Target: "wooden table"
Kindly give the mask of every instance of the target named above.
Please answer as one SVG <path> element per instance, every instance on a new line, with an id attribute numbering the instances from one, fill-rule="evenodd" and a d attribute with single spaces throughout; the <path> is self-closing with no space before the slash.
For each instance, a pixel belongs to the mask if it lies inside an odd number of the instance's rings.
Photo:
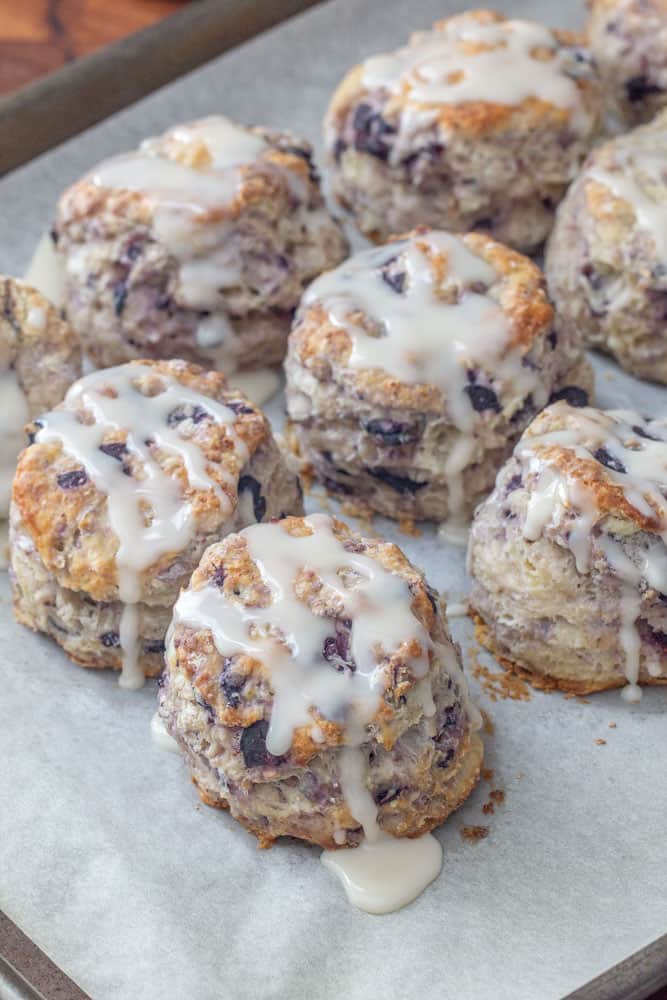
<path id="1" fill-rule="evenodd" d="M 2 0 L 0 19 L 0 94 L 6 94 L 60 67 L 64 64 L 158 21 L 186 4 L 189 0 Z"/>

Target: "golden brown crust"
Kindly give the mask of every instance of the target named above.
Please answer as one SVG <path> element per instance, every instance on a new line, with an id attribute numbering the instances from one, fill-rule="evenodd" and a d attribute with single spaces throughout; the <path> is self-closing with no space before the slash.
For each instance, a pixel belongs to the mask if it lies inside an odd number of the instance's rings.
<path id="1" fill-rule="evenodd" d="M 430 112 L 437 108 L 437 122 L 443 131 L 478 138 L 509 129 L 527 131 L 547 125 L 556 128 L 566 125 L 572 116 L 572 111 L 540 99 L 529 97 L 515 105 L 478 101 L 431 104 L 415 100 L 407 83 L 403 81 L 399 92 L 389 97 L 383 111 L 384 116 L 389 119 L 399 115 L 407 107 Z M 364 65 L 360 64 L 350 70 L 336 90 L 331 101 L 328 113 L 330 119 L 340 121 L 348 114 L 351 108 L 362 100 L 368 91 L 363 81 Z M 480 24 L 497 23 L 508 20 L 502 14 L 488 10 L 477 10 L 434 22 L 432 32 L 441 32 L 461 22 L 475 21 Z M 576 33 L 553 30 L 552 35 L 561 46 L 585 44 L 585 37 Z M 573 80 L 585 104 L 593 99 L 598 89 L 594 82 L 581 78 Z M 471 54 L 487 46 L 466 42 L 460 44 Z M 535 54 L 542 59 L 553 59 L 554 54 L 546 49 Z"/>
<path id="2" fill-rule="evenodd" d="M 13 487 L 13 500 L 44 565 L 62 587 L 87 593 L 96 601 L 116 600 L 118 575 L 116 557 L 119 541 L 108 525 L 107 498 L 90 479 L 76 490 L 64 490 L 58 484 L 58 476 L 80 468 L 80 463 L 64 451 L 60 441 L 30 444 L 20 457 Z M 237 502 L 236 484 L 243 462 L 229 429 L 244 442 L 250 456 L 271 436 L 270 427 L 262 412 L 239 393 L 229 388 L 224 375 L 181 361 L 141 361 L 130 363 L 138 374 L 137 384 L 146 392 L 163 374 L 221 403 L 240 399 L 243 404 L 229 428 L 210 420 L 195 424 L 191 436 L 208 461 L 207 472 L 231 501 L 232 510 Z M 181 484 L 183 496 L 190 500 L 196 530 L 210 532 L 227 517 L 213 491 L 197 489 L 190 484 L 185 467 L 180 459 L 153 446 L 151 452 L 166 474 Z M 148 580 L 170 565 L 177 553 L 169 552 L 160 557 L 143 575 Z M 125 441 L 128 432 L 124 429 L 105 436 L 105 443 Z M 63 534 L 72 530 L 76 529 L 76 544 L 63 546 Z M 132 455 L 127 460 L 131 467 L 141 468 L 141 459 Z"/>
<path id="3" fill-rule="evenodd" d="M 489 651 L 503 668 L 525 680 L 538 690 L 555 690 L 578 695 L 586 695 L 608 690 L 625 687 L 628 682 L 626 677 L 621 676 L 605 680 L 594 679 L 584 680 L 556 676 L 547 672 L 541 673 L 533 666 L 528 666 L 512 660 L 499 650 L 494 641 L 492 630 L 475 610 L 472 606 L 469 611 L 469 616 L 474 623 L 476 640 Z M 642 679 L 642 686 L 663 685 L 667 684 L 667 677 L 657 678 L 649 676 Z"/>
<path id="4" fill-rule="evenodd" d="M 392 399 L 395 406 L 440 413 L 443 406 L 443 391 L 434 385 L 404 383 L 380 369 L 353 370 L 347 366 L 354 342 L 346 329 L 331 322 L 323 305 L 317 300 L 301 311 L 290 335 L 291 347 L 301 364 L 319 379 L 326 379 L 334 368 L 352 389 L 371 402 L 385 406 L 388 399 Z M 470 251 L 490 265 L 496 272 L 497 280 L 486 293 L 497 302 L 507 317 L 510 330 L 509 346 L 526 355 L 537 339 L 549 332 L 555 315 L 548 298 L 544 276 L 538 267 L 527 257 L 480 233 L 461 234 L 462 241 Z M 446 252 L 438 251 L 418 239 L 429 232 L 428 227 L 419 227 L 411 233 L 396 237 L 395 241 L 412 239 L 422 248 L 426 248 L 436 290 L 447 303 L 451 301 L 451 286 Z M 363 324 L 365 320 L 363 313 L 350 314 L 350 321 Z"/>
<path id="5" fill-rule="evenodd" d="M 544 434 L 578 426 L 581 411 L 562 404 L 555 404 L 542 411 L 529 426 L 522 439 L 540 460 L 566 477 L 577 482 L 592 500 L 598 512 L 598 519 L 610 516 L 621 519 L 633 525 L 635 529 L 661 535 L 667 518 L 667 504 L 660 510 L 656 509 L 652 497 L 645 497 L 646 501 L 656 512 L 655 517 L 651 517 L 636 508 L 627 497 L 625 486 L 613 480 L 607 468 L 593 456 L 582 456 L 563 444 L 539 443 L 539 437 Z M 538 438 L 533 445 L 531 438 Z M 636 443 L 641 444 L 639 435 Z"/>
<path id="6" fill-rule="evenodd" d="M 429 804 L 429 814 L 421 817 L 414 809 L 399 820 L 389 831 L 394 836 L 414 839 L 431 831 L 444 822 L 450 814 L 463 805 L 479 781 L 483 756 L 483 744 L 479 735 L 474 732 L 459 758 L 459 764 L 450 780 L 439 789 L 441 809 L 433 810 L 433 799 Z M 322 834 L 313 840 L 312 831 L 305 835 L 296 815 L 292 824 L 282 835 L 310 841 L 316 843 L 325 850 L 338 850 L 345 846 Z M 271 848 L 278 838 L 267 835 L 266 828 L 242 815 L 235 813 L 235 818 L 250 832 L 255 836 L 261 849 Z M 334 828 L 342 830 L 356 827 L 357 823 L 344 803 L 341 807 L 331 807 Z M 223 798 L 213 798 L 193 776 L 192 780 L 204 804 L 219 809 L 229 809 L 228 803 Z"/>
<path id="7" fill-rule="evenodd" d="M 222 658 L 209 631 L 178 624 L 174 632 L 173 643 L 178 664 L 203 699 L 210 705 L 223 725 L 248 727 L 263 717 L 258 701 L 246 707 L 230 707 L 221 690 L 219 680 L 222 668 Z M 248 550 L 245 537 L 241 534 L 231 535 L 207 549 L 190 582 L 190 589 L 198 590 L 214 581 L 221 587 L 226 600 L 249 607 L 267 607 L 273 598 Z M 361 552 L 407 582 L 412 595 L 411 610 L 435 642 L 446 641 L 442 625 L 422 574 L 412 566 L 398 546 L 378 539 L 363 538 L 335 517 L 332 521 L 335 536 L 353 552 Z M 374 721 L 378 728 L 377 741 L 390 750 L 399 734 L 396 729 L 396 722 L 406 695 L 419 682 L 410 669 L 411 660 L 420 655 L 421 648 L 416 639 L 402 644 L 387 660 L 386 671 L 388 685 Z M 325 748 L 340 746 L 346 728 L 325 718 L 312 708 L 312 718 L 324 737 L 316 743 L 312 737 L 313 723 L 295 729 L 290 754 L 298 765 L 305 765 Z M 333 616 L 331 600 L 316 571 L 303 568 L 295 579 L 295 595 L 316 615 Z M 235 674 L 252 679 L 256 685 L 270 688 L 270 673 L 261 660 L 248 655 L 241 655 L 235 661 Z M 313 534 L 306 518 L 288 517 L 279 522 L 285 532 L 295 537 Z"/>
<path id="8" fill-rule="evenodd" d="M 305 193 L 311 190 L 318 192 L 317 184 L 310 176 L 308 163 L 304 157 L 267 144 L 254 161 L 238 166 L 240 181 L 233 196 L 222 198 L 219 204 L 201 206 L 194 221 L 203 228 L 237 218 L 248 210 L 265 203 L 289 200 L 291 190 L 290 181 L 303 184 Z M 59 206 L 60 223 L 71 225 L 89 218 L 104 220 L 107 226 L 117 225 L 118 231 L 151 225 L 156 201 L 150 193 L 102 186 L 94 183 L 89 175 L 74 184 L 62 194 Z M 203 138 L 196 138 L 187 145 L 173 141 L 172 134 L 168 132 L 151 142 L 151 148 L 164 158 L 181 163 L 196 171 L 210 167 L 211 155 Z M 248 128 L 249 132 L 258 135 L 271 135 L 258 128 Z"/>

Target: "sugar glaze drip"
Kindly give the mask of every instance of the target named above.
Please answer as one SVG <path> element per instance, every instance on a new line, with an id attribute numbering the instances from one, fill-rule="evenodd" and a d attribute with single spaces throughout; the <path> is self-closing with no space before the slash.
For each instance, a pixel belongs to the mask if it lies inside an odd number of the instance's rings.
<path id="1" fill-rule="evenodd" d="M 567 543 L 574 556 L 577 570 L 581 575 L 589 572 L 594 546 L 602 553 L 613 574 L 619 579 L 621 589 L 619 605 L 620 640 L 624 655 L 627 684 L 622 696 L 629 701 L 638 701 L 641 696 L 639 681 L 641 640 L 637 624 L 641 608 L 640 586 L 643 581 L 660 593 L 667 593 L 667 503 L 664 493 L 667 489 L 667 423 L 661 420 L 647 421 L 632 411 L 600 411 L 589 407 L 573 410 L 571 422 L 561 429 L 543 432 L 528 430 L 516 446 L 515 454 L 534 479 L 524 525 L 524 538 L 536 541 L 548 527 L 557 528 L 569 514 Z M 556 467 L 553 448 L 567 451 L 589 464 L 596 463 L 610 482 L 621 488 L 626 501 L 641 515 L 655 521 L 655 543 L 643 554 L 641 564 L 637 565 L 625 553 L 619 541 L 604 531 L 593 535 L 593 530 L 603 516 L 598 509 L 594 494 L 585 483 Z M 564 402 L 551 408 L 567 414 L 570 409 Z"/>
<path id="2" fill-rule="evenodd" d="M 244 653 L 260 657 L 269 675 L 274 698 L 266 741 L 268 752 L 277 755 L 288 753 L 296 727 L 318 728 L 316 718 L 345 719 L 345 743 L 339 753 L 339 780 L 348 808 L 364 830 L 363 847 L 323 853 L 324 863 L 342 877 L 352 903 L 372 912 L 386 912 L 410 901 L 437 875 L 441 864 L 440 845 L 429 835 L 410 844 L 382 833 L 378 825 L 376 805 L 366 783 L 368 764 L 363 745 L 367 738 L 366 728 L 378 710 L 386 681 L 382 664 L 382 653 L 389 654 L 410 643 L 415 650 L 411 666 L 413 676 L 428 689 L 420 693 L 426 716 L 435 712 L 428 675 L 435 644 L 411 610 L 411 595 L 407 582 L 366 555 L 347 550 L 334 533 L 331 517 L 317 513 L 304 520 L 313 533 L 302 537 L 290 535 L 280 524 L 253 525 L 242 532 L 250 555 L 257 565 L 273 599 L 267 607 L 248 607 L 229 598 L 215 584 L 183 591 L 174 609 L 174 623 L 209 630 L 222 657 Z M 334 590 L 341 616 L 352 620 L 351 655 L 357 665 L 355 671 L 334 671 L 321 654 L 332 620 L 314 614 L 296 595 L 295 583 L 303 572 L 315 573 L 325 587 Z M 173 632 L 168 641 L 168 655 L 173 655 Z M 345 831 L 338 831 L 337 841 L 344 843 Z"/>
<path id="3" fill-rule="evenodd" d="M 404 95 L 412 105 L 460 104 L 467 102 L 484 102 L 509 106 L 517 105 L 530 98 L 538 99 L 556 107 L 573 111 L 575 127 L 587 128 L 587 116 L 582 112 L 580 95 L 575 82 L 567 71 L 567 59 L 553 33 L 548 28 L 527 21 L 507 20 L 483 24 L 471 18 L 460 17 L 452 23 L 445 21 L 430 31 L 417 33 L 408 45 L 395 52 L 370 58 L 363 65 L 363 85 L 370 90 L 381 88 Z"/>
<path id="4" fill-rule="evenodd" d="M 213 492 L 225 517 L 231 513 L 233 501 L 208 470 L 208 463 L 197 444 L 180 435 L 178 427 L 169 427 L 168 416 L 177 408 L 189 405 L 203 409 L 230 434 L 241 466 L 249 457 L 245 444 L 234 432 L 235 415 L 228 407 L 164 374 L 152 373 L 150 368 L 137 362 L 91 374 L 75 383 L 66 394 L 65 407 L 43 415 L 35 439 L 38 443 L 58 442 L 69 456 L 79 462 L 99 491 L 106 495 L 109 525 L 119 541 L 116 556 L 119 598 L 123 603 L 120 630 L 122 669 L 119 684 L 130 689 L 140 687 L 145 679 L 138 661 L 142 575 L 162 556 L 184 550 L 195 532 L 190 500 L 180 480 L 167 474 L 152 453 L 156 448 L 182 462 L 190 489 Z M 100 448 L 109 434 L 123 441 L 129 458 L 140 461 L 142 478 L 124 472 L 125 463 Z M 219 465 L 217 471 L 234 497 L 237 479 Z M 139 378 L 151 378 L 145 394 L 138 387 Z"/>
<path id="5" fill-rule="evenodd" d="M 467 527 L 460 524 L 464 501 L 463 471 L 472 459 L 476 445 L 475 429 L 480 422 L 469 393 L 469 370 L 477 366 L 494 373 L 494 381 L 503 391 L 511 391 L 521 400 L 531 395 L 538 409 L 547 402 L 547 393 L 537 371 L 523 364 L 523 351 L 512 343 L 513 330 L 510 321 L 496 301 L 484 291 L 498 281 L 498 274 L 486 261 L 469 250 L 461 238 L 442 231 L 432 231 L 359 253 L 314 281 L 303 298 L 306 306 L 321 302 L 332 324 L 344 328 L 351 340 L 351 352 L 346 364 L 355 371 L 379 369 L 407 384 L 429 384 L 441 389 L 449 416 L 459 432 L 445 463 L 450 495 L 451 536 L 464 535 Z M 445 263 L 447 277 L 457 288 L 458 300 L 452 304 L 438 297 L 433 256 Z M 383 278 L 383 269 L 398 257 L 406 274 L 400 294 Z M 362 325 L 357 315 L 361 310 L 377 327 L 376 336 Z"/>

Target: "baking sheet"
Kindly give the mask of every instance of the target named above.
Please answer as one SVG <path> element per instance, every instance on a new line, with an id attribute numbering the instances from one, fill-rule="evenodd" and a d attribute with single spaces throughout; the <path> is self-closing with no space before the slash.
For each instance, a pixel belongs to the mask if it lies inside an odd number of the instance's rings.
<path id="1" fill-rule="evenodd" d="M 492 700 L 473 680 L 471 685 L 496 727 L 485 739 L 493 783 L 482 782 L 465 807 L 438 832 L 446 853 L 442 876 L 409 908 L 385 917 L 372 917 L 350 908 L 338 883 L 319 863 L 319 850 L 285 843 L 266 853 L 228 816 L 200 805 L 179 758 L 157 750 L 148 729 L 155 702 L 154 682 L 138 693 L 120 690 L 114 677 L 74 668 L 54 645 L 12 624 L 7 581 L 0 581 L 0 906 L 96 1000 L 207 1000 L 215 998 L 350 998 L 427 996 L 504 1000 L 556 1000 L 667 932 L 667 848 L 665 804 L 667 690 L 647 691 L 640 706 L 627 706 L 615 691 L 586 703 L 534 692 L 530 701 Z M 21 274 L 60 190 L 96 161 L 178 121 L 219 110 L 249 122 L 291 127 L 319 144 L 320 121 L 329 93 L 348 65 L 369 53 L 396 45 L 410 32 L 462 6 L 434 0 L 375 0 L 333 0 L 210 64 L 0 182 L 0 270 Z M 440 543 L 429 528 L 413 540 L 379 520 L 376 527 L 397 541 L 451 599 L 460 600 L 467 591 L 461 550 Z M 667 391 L 645 385 L 598 361 L 599 403 L 664 413 Z M 505 11 L 575 28 L 584 14 L 578 2 L 498 4 Z M 452 625 L 469 664 L 472 643 L 468 622 L 458 618 Z M 492 787 L 504 789 L 507 801 L 490 816 L 481 811 Z M 489 837 L 475 844 L 461 838 L 462 826 L 488 825 Z M 282 418 L 280 398 L 269 407 L 277 426 Z"/>

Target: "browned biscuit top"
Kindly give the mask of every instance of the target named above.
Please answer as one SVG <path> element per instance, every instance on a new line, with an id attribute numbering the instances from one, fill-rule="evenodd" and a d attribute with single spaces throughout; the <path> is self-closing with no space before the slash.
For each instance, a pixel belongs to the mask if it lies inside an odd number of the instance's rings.
<path id="1" fill-rule="evenodd" d="M 73 385 L 63 403 L 29 427 L 33 441 L 20 457 L 13 488 L 14 507 L 44 563 L 63 587 L 85 592 L 98 601 L 117 599 L 120 588 L 119 555 L 123 544 L 127 550 L 120 562 L 135 567 L 146 600 L 169 583 L 169 573 L 178 578 L 187 566 L 179 560 L 185 548 L 196 538 L 214 532 L 232 516 L 237 502 L 238 476 L 245 463 L 272 434 L 263 413 L 240 393 L 228 387 L 224 376 L 181 361 L 139 361 L 88 376 Z"/>
<path id="2" fill-rule="evenodd" d="M 434 668 L 437 643 L 455 654 L 435 598 L 422 576 L 395 544 L 362 537 L 335 518 L 320 514 L 304 518 L 290 517 L 274 524 L 256 525 L 209 547 L 175 608 L 172 642 L 167 652 L 169 668 L 182 670 L 222 724 L 247 728 L 270 717 L 265 713 L 269 704 L 280 750 L 301 764 L 325 749 L 348 741 L 344 734 L 353 724 L 347 716 L 352 700 L 376 739 L 389 750 L 421 711 L 415 692 Z M 285 742 L 284 726 L 291 730 Z"/>
<path id="3" fill-rule="evenodd" d="M 522 358 L 552 329 L 553 313 L 541 271 L 530 259 L 479 233 L 457 236 L 423 227 L 376 249 L 361 252 L 315 281 L 306 292 L 289 342 L 300 362 L 320 379 L 332 372 L 355 392 L 374 402 L 438 412 L 448 396 L 454 397 L 463 388 L 457 383 L 477 366 L 493 370 L 493 364 L 505 365 L 507 382 L 520 373 Z"/>
<path id="4" fill-rule="evenodd" d="M 344 120 L 352 108 L 368 97 L 381 106 L 384 120 L 394 123 L 404 113 L 427 116 L 430 123 L 438 123 L 442 129 L 480 137 L 510 128 L 524 130 L 569 124 L 577 133 L 588 134 L 597 126 L 601 91 L 587 60 L 582 37 L 569 32 L 553 31 L 531 22 L 507 19 L 494 11 L 474 10 L 435 23 L 431 30 L 414 34 L 405 48 L 366 60 L 347 74 L 332 98 L 328 114 L 329 125 Z"/>
<path id="5" fill-rule="evenodd" d="M 553 496 L 553 505 L 548 504 L 548 512 L 559 510 L 563 520 L 583 516 L 591 524 L 609 517 L 628 523 L 628 527 L 663 535 L 667 530 L 667 424 L 664 419 L 648 420 L 630 411 L 602 411 L 590 407 L 576 408 L 562 400 L 548 407 L 531 423 L 517 445 L 515 453 L 533 481 L 535 496 Z"/>

